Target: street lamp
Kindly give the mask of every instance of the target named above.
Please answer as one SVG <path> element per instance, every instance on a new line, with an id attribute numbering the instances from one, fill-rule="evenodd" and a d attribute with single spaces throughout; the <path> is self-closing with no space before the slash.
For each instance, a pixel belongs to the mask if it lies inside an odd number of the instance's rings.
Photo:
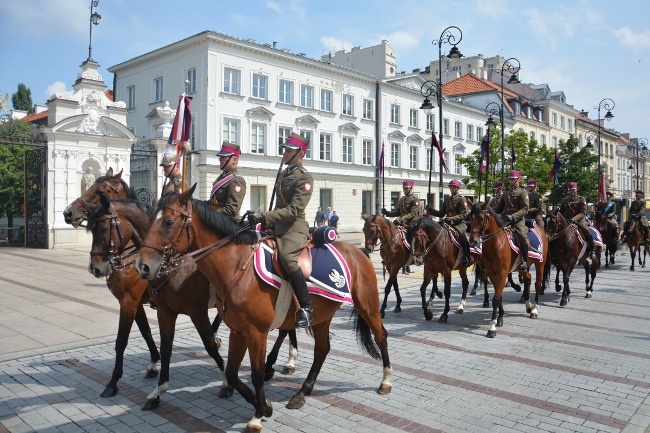
<path id="1" fill-rule="evenodd" d="M 615 102 L 609 98 L 605 98 L 600 101 L 599 105 L 596 107 L 598 111 L 598 128 L 597 133 L 598 155 L 598 170 L 599 182 L 600 184 L 601 168 L 601 155 L 602 151 L 601 132 L 601 109 L 608 110 L 604 117 L 605 120 L 610 121 L 615 116 L 610 112 L 615 106 Z"/>
<path id="2" fill-rule="evenodd" d="M 422 86 L 421 93 L 425 98 L 421 107 L 427 114 L 431 113 L 433 106 L 428 97 L 436 94 L 439 114 L 439 144 L 440 148 L 439 167 L 439 209 L 442 209 L 444 203 L 443 192 L 443 133 L 442 84 L 442 44 L 445 43 L 452 45 L 448 57 L 454 59 L 458 59 L 463 56 L 456 45 L 462 40 L 462 32 L 457 26 L 449 26 L 443 30 L 438 40 L 433 40 L 432 44 L 438 46 L 438 81 L 427 80 Z M 429 199 L 431 187 L 431 174 L 433 162 L 433 153 L 435 138 L 435 132 L 432 124 L 432 139 L 430 161 L 429 188 L 427 199 Z"/>
<path id="3" fill-rule="evenodd" d="M 501 183 L 504 184 L 505 156 L 504 150 L 505 146 L 505 126 L 504 119 L 505 115 L 504 100 L 505 102 L 504 93 L 504 75 L 507 70 L 512 75 L 507 82 L 509 84 L 519 84 L 520 82 L 518 77 L 518 73 L 521 67 L 519 59 L 513 58 L 508 58 L 503 64 L 501 68 L 501 103 L 500 118 L 502 134 L 501 135 L 501 159 L 502 163 L 501 172 Z"/>
<path id="4" fill-rule="evenodd" d="M 485 108 L 485 112 L 488 116 L 488 120 L 487 120 L 485 125 L 488 129 L 492 128 L 496 126 L 496 122 L 494 121 L 494 117 L 498 114 L 501 119 L 502 114 L 503 106 L 494 102 L 489 102 Z M 484 201 L 487 201 L 488 179 L 489 167 L 486 167 L 486 180 Z"/>
<path id="5" fill-rule="evenodd" d="M 639 177 L 640 179 L 639 170 L 639 151 L 641 147 L 642 156 L 645 158 L 648 150 L 647 146 L 648 140 L 643 137 L 636 139 L 635 153 L 636 155 L 636 167 L 635 171 L 636 183 L 636 188 L 637 190 L 641 189 L 639 183 Z M 630 162 L 628 169 L 630 170 L 634 169 L 634 165 Z"/>
<path id="6" fill-rule="evenodd" d="M 93 25 L 98 25 L 101 18 L 101 15 L 92 10 L 98 6 L 99 0 L 91 0 L 91 4 L 90 8 L 91 12 L 90 19 L 90 27 L 89 50 L 89 55 L 87 61 L 93 61 L 92 56 L 92 29 Z"/>

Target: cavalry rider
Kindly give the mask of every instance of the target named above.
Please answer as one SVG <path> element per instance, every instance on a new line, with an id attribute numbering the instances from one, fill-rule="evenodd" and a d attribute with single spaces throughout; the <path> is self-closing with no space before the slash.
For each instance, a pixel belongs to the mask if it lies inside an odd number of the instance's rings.
<path id="1" fill-rule="evenodd" d="M 577 194 L 577 183 L 569 183 L 567 186 L 569 193 L 562 201 L 559 210 L 563 216 L 578 227 L 588 245 L 589 251 L 589 258 L 593 260 L 595 257 L 593 236 L 592 238 L 586 218 L 586 202 L 585 198 Z"/>
<path id="2" fill-rule="evenodd" d="M 452 196 L 445 197 L 443 204 L 442 209 L 438 210 L 433 209 L 428 203 L 426 209 L 430 215 L 434 216 L 443 217 L 440 221 L 441 224 L 445 223 L 455 228 L 458 232 L 458 237 L 462 247 L 463 257 L 461 264 L 464 268 L 470 266 L 470 248 L 466 233 L 467 227 L 465 219 L 468 213 L 467 203 L 465 197 L 459 194 L 461 185 L 460 181 L 454 179 L 449 181 L 449 188 Z"/>
<path id="3" fill-rule="evenodd" d="M 246 192 L 246 183 L 243 177 L 237 173 L 237 169 L 239 158 L 241 154 L 239 145 L 223 141 L 220 151 L 215 155 L 219 157 L 219 162 L 222 173 L 213 184 L 209 200 L 212 206 L 216 208 L 216 212 L 220 213 L 233 219 L 237 223 L 239 219 L 239 211 L 243 202 Z"/>
<path id="4" fill-rule="evenodd" d="M 489 202 L 489 206 L 493 208 L 497 207 L 500 201 L 503 194 L 503 185 L 501 182 L 497 182 L 493 184 L 493 196 Z"/>
<path id="5" fill-rule="evenodd" d="M 307 245 L 309 234 L 309 227 L 305 217 L 305 210 L 310 200 L 313 190 L 313 177 L 302 165 L 303 159 L 309 148 L 309 139 L 293 132 L 281 146 L 284 150 L 282 157 L 287 168 L 281 172 L 275 186 L 278 199 L 274 209 L 263 213 L 257 212 L 248 215 L 248 221 L 253 225 L 259 223 L 264 227 L 272 228 L 275 233 L 279 259 L 287 274 L 301 308 L 296 313 L 295 327 L 309 327 L 313 320 L 313 313 L 306 281 L 303 272 L 298 263 L 298 257 Z"/>
<path id="6" fill-rule="evenodd" d="M 529 209 L 529 199 L 527 191 L 524 188 L 520 187 L 521 173 L 517 171 L 511 171 L 508 177 L 510 185 L 510 189 L 507 194 L 502 195 L 500 202 L 494 210 L 503 217 L 507 225 L 511 225 L 515 230 L 518 236 L 518 241 L 522 261 L 519 266 L 518 271 L 527 271 L 528 247 L 528 239 L 527 234 L 528 230 L 525 224 L 525 218 Z"/>
<path id="7" fill-rule="evenodd" d="M 607 229 L 615 236 L 616 236 L 617 225 L 615 221 L 617 210 L 616 203 L 612 199 L 613 194 L 610 190 L 606 192 L 607 197 L 607 201 L 602 201 L 598 203 L 597 208 L 597 212 L 600 213 L 602 218 L 606 218 Z"/>
<path id="8" fill-rule="evenodd" d="M 544 199 L 542 195 L 537 191 L 538 183 L 536 180 L 529 180 L 527 183 L 528 188 L 529 204 L 529 209 L 526 218 L 535 220 L 537 225 L 543 230 L 545 226 L 544 221 L 545 212 L 544 207 Z"/>
<path id="9" fill-rule="evenodd" d="M 419 200 L 413 193 L 413 181 L 409 180 L 405 180 L 403 183 L 403 191 L 404 195 L 399 199 L 397 209 L 393 211 L 387 211 L 384 207 L 381 210 L 382 215 L 390 217 L 397 217 L 393 222 L 397 225 L 401 225 L 406 227 L 416 218 L 420 216 L 420 205 Z M 402 268 L 402 274 L 411 273 L 410 266 L 406 266 Z"/>
<path id="10" fill-rule="evenodd" d="M 644 241 L 649 241 L 649 229 L 648 222 L 645 215 L 646 207 L 646 203 L 643 198 L 644 194 L 641 190 L 635 191 L 635 198 L 632 202 L 629 209 L 628 218 L 624 225 L 624 232 L 622 236 L 623 241 L 629 228 L 630 222 L 632 218 L 637 218 L 641 224 L 641 228 L 643 231 L 643 237 Z"/>
<path id="11" fill-rule="evenodd" d="M 162 190 L 162 195 L 168 192 L 182 192 L 182 177 L 179 158 L 174 158 L 167 152 L 165 152 L 159 165 L 163 167 L 163 171 L 165 178 Z"/>

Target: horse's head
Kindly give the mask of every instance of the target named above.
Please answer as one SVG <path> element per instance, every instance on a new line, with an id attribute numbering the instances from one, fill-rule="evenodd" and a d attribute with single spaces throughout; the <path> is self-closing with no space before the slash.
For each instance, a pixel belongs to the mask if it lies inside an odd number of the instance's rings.
<path id="1" fill-rule="evenodd" d="M 412 249 L 412 253 L 414 257 L 416 264 L 422 264 L 424 259 L 428 252 L 432 246 L 432 240 L 435 235 L 436 225 L 439 229 L 443 229 L 439 224 L 428 218 L 418 218 L 409 226 L 407 238 Z"/>
<path id="2" fill-rule="evenodd" d="M 163 265 L 167 266 L 170 259 L 180 252 L 186 252 L 190 247 L 193 241 L 191 224 L 192 218 L 192 195 L 196 187 L 195 183 L 190 189 L 182 193 L 171 192 L 164 195 L 158 203 L 157 212 L 149 230 L 142 244 L 139 256 L 136 262 L 136 269 L 139 273 L 141 278 L 150 280 L 156 278 Z"/>
<path id="3" fill-rule="evenodd" d="M 374 249 L 382 238 L 381 232 L 382 230 L 381 225 L 387 225 L 388 221 L 384 218 L 377 215 L 362 215 L 362 218 L 365 220 L 363 228 L 365 249 L 370 252 L 374 251 Z"/>
<path id="4" fill-rule="evenodd" d="M 113 171 L 110 167 L 106 175 L 98 178 L 92 186 L 83 194 L 69 205 L 63 212 L 65 222 L 72 225 L 76 228 L 83 222 L 99 203 L 99 198 L 101 194 L 110 199 L 121 198 L 129 198 L 129 191 L 125 183 L 121 179 L 123 171 L 120 171 L 117 175 L 113 175 Z"/>
<path id="5" fill-rule="evenodd" d="M 546 227 L 546 231 L 549 237 L 553 237 L 555 234 L 560 232 L 568 227 L 569 223 L 561 212 L 559 212 L 559 209 L 555 209 L 547 214 Z"/>

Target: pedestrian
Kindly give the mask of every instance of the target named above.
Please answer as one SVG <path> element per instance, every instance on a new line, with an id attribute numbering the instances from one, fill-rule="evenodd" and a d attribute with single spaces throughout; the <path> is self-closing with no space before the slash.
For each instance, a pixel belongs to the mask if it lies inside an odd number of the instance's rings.
<path id="1" fill-rule="evenodd" d="M 224 141 L 220 151 L 215 155 L 219 157 L 219 163 L 222 174 L 214 181 L 210 195 L 210 203 L 217 212 L 229 217 L 235 222 L 239 222 L 239 214 L 246 192 L 246 183 L 244 179 L 237 171 L 238 163 L 241 153 L 239 145 Z"/>
<path id="2" fill-rule="evenodd" d="M 328 206 L 326 215 L 327 223 L 329 226 L 329 221 L 333 214 L 332 208 Z"/>
<path id="3" fill-rule="evenodd" d="M 403 183 L 403 191 L 404 195 L 399 199 L 397 209 L 395 210 L 388 211 L 384 208 L 380 209 L 384 216 L 395 217 L 394 224 L 406 227 L 416 218 L 420 216 L 420 209 L 419 200 L 413 193 L 413 181 L 409 180 L 405 180 Z M 404 266 L 401 273 L 406 274 L 411 273 L 410 266 Z"/>
<path id="4" fill-rule="evenodd" d="M 331 227 L 338 230 L 339 220 L 339 216 L 338 216 L 336 211 L 333 211 L 332 216 L 327 224 Z"/>
<path id="5" fill-rule="evenodd" d="M 324 225 L 325 223 L 326 218 L 324 213 L 322 210 L 321 206 L 319 206 L 317 211 L 316 214 L 314 224 L 316 227 L 320 227 Z"/>

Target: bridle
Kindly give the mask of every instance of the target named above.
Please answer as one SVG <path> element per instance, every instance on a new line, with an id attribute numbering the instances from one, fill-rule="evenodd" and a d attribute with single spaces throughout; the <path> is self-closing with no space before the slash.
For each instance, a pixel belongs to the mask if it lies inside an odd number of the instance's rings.
<path id="1" fill-rule="evenodd" d="M 93 194 L 102 194 L 110 200 L 117 198 L 122 188 L 122 182 L 119 182 L 117 187 L 114 187 L 107 179 L 99 185 L 108 187 L 110 194 L 111 195 L 105 194 L 101 191 L 98 191 L 100 187 L 96 185 L 98 184 L 92 185 L 96 188 Z M 93 212 L 94 208 L 91 208 L 91 204 L 82 200 L 80 196 L 71 203 L 73 204 L 77 203 L 78 206 L 82 208 L 85 220 Z M 80 226 L 85 227 L 81 223 Z"/>
<path id="2" fill-rule="evenodd" d="M 471 230 L 470 233 L 474 234 L 478 233 L 479 237 L 479 244 L 482 244 L 496 237 L 500 232 L 505 231 L 505 227 L 500 227 L 495 231 L 491 233 L 486 234 L 488 219 L 493 216 L 489 212 L 485 210 L 481 210 L 480 214 L 483 214 L 483 220 L 482 225 L 479 231 Z M 507 236 L 503 236 L 502 243 L 506 240 Z"/>
<path id="3" fill-rule="evenodd" d="M 384 236 L 380 227 L 379 223 L 366 221 L 366 225 L 367 225 L 370 231 L 372 238 L 372 245 L 373 247 L 371 251 L 372 253 L 379 242 L 379 248 L 380 250 L 389 245 L 393 242 L 393 238 L 386 241 L 386 237 Z M 376 221 L 376 218 L 373 220 Z"/>
<path id="4" fill-rule="evenodd" d="M 549 222 L 553 222 L 553 233 L 549 235 L 549 243 L 554 241 L 554 240 L 559 238 L 569 231 L 574 227 L 574 224 L 568 222 L 564 216 L 559 212 L 550 215 Z M 554 231 L 559 225 L 556 220 L 560 220 L 563 219 L 567 222 L 567 226 L 558 232 Z M 575 230 L 571 230 L 571 235 L 567 241 L 568 242 L 575 233 Z"/>
<path id="5" fill-rule="evenodd" d="M 109 220 L 110 222 L 108 247 L 108 251 L 95 252 L 91 250 L 90 255 L 97 256 L 106 257 L 108 261 L 114 270 L 120 270 L 134 263 L 136 258 L 134 256 L 130 261 L 125 262 L 126 259 L 137 254 L 138 250 L 134 244 L 126 248 L 124 241 L 124 237 L 119 217 L 111 202 L 108 209 L 109 213 L 101 217 L 97 218 L 97 222 Z M 119 241 L 119 247 L 116 242 Z"/>
<path id="6" fill-rule="evenodd" d="M 416 238 L 422 246 L 423 250 L 420 256 L 427 257 L 429 252 L 438 242 L 442 236 L 444 232 L 442 228 L 447 228 L 441 225 L 441 229 L 435 238 L 434 238 L 427 247 L 427 242 L 430 241 L 428 234 L 425 230 L 420 227 L 415 233 L 414 236 L 413 245 L 415 245 Z M 415 257 L 415 249 L 413 246 L 413 253 Z"/>

